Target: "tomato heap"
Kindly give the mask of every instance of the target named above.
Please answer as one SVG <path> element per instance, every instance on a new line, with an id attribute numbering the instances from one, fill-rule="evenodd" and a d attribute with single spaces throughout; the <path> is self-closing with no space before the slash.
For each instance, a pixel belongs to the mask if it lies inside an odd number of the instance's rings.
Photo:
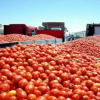
<path id="1" fill-rule="evenodd" d="M 73 49 L 62 43 L 62 44 L 58 45 L 48 44 L 31 44 L 25 45 L 19 44 L 11 47 L 1 48 L 0 51 L 0 100 L 99 100 L 100 98 L 100 63 L 99 59 L 93 56 L 88 55 L 84 53 L 81 53 Z"/>
<path id="2" fill-rule="evenodd" d="M 67 47 L 72 48 L 74 50 L 76 50 L 80 52 L 81 53 L 85 53 L 89 55 L 94 56 L 98 58 L 100 58 L 100 37 L 98 34 L 97 36 L 93 36 L 82 38 L 72 41 L 64 43 L 65 45 L 66 43 Z"/>
<path id="3" fill-rule="evenodd" d="M 23 35 L 19 34 L 10 34 L 6 35 L 0 35 L 0 43 L 12 42 L 25 41 L 34 41 L 43 40 L 52 39 L 56 39 L 56 37 L 50 35 L 44 34 L 40 34 L 32 36 Z"/>

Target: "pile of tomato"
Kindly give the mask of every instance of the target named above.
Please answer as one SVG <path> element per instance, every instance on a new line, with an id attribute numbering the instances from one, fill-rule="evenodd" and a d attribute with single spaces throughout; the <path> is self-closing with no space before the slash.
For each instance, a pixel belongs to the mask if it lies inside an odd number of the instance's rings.
<path id="1" fill-rule="evenodd" d="M 6 35 L 0 35 L 0 43 L 14 42 L 25 41 L 34 41 L 43 40 L 52 39 L 56 39 L 56 37 L 49 35 L 44 34 L 40 34 L 32 36 L 23 35 L 19 34 L 10 34 Z"/>
<path id="2" fill-rule="evenodd" d="M 64 45 L 67 45 L 67 47 L 72 48 L 74 50 L 76 50 L 80 52 L 81 53 L 85 53 L 89 55 L 94 56 L 98 58 L 100 58 L 100 37 L 98 34 L 97 36 L 93 36 L 82 38 L 72 41 L 64 43 Z"/>
<path id="3" fill-rule="evenodd" d="M 56 45 L 50 44 L 31 44 L 25 45 L 19 44 L 11 47 L 1 48 L 0 51 L 0 100 L 100 100 L 100 60 L 96 57 L 89 55 L 85 53 L 81 53 L 77 50 L 69 46 L 65 43 L 60 43 L 62 44 L 54 44 Z M 72 45 L 71 42 L 70 45 Z"/>

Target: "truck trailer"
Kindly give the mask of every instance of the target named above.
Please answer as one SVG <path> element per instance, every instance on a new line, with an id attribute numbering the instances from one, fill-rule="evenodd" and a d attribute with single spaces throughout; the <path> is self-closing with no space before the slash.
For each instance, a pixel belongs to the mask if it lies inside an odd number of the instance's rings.
<path id="1" fill-rule="evenodd" d="M 33 34 L 35 31 L 36 36 L 38 34 L 45 34 L 53 36 L 57 38 L 62 38 L 64 42 L 64 39 L 65 29 L 64 22 L 43 22 L 42 24 L 42 28 L 38 28 L 33 26 L 29 26 L 24 24 L 16 24 L 4 25 L 4 35 L 11 34 L 22 34 L 30 36 L 32 36 L 32 32 Z"/>
<path id="2" fill-rule="evenodd" d="M 92 23 L 94 24 L 87 24 L 86 27 L 86 36 L 89 36 L 100 35 L 100 24 L 96 24 Z"/>
<path id="3" fill-rule="evenodd" d="M 32 36 L 32 32 L 35 31 L 36 31 L 37 27 L 25 25 L 26 24 L 11 24 L 9 25 L 4 25 L 4 35 L 11 34 L 21 34 L 25 35 Z"/>

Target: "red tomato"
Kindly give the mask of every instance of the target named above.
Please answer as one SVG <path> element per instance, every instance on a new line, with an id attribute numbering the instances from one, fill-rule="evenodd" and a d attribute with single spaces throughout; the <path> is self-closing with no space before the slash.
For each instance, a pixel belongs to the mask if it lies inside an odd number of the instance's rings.
<path id="1" fill-rule="evenodd" d="M 3 92 L 0 94 L 0 100 L 8 100 L 8 96 L 9 98 L 8 93 L 4 92 Z"/>
<path id="2" fill-rule="evenodd" d="M 47 100 L 46 97 L 41 96 L 36 99 L 37 100 Z"/>
<path id="3" fill-rule="evenodd" d="M 52 85 L 52 89 L 57 89 L 62 90 L 63 88 L 63 86 L 61 84 L 57 83 L 56 83 Z"/>
<path id="4" fill-rule="evenodd" d="M 24 91 L 19 91 L 17 94 L 17 99 L 20 100 L 28 98 L 27 97 L 27 93 Z"/>
<path id="5" fill-rule="evenodd" d="M 49 64 L 47 62 L 43 62 L 42 65 L 44 70 L 50 69 L 49 68 Z"/>
<path id="6" fill-rule="evenodd" d="M 27 71 L 25 79 L 26 78 L 29 82 L 32 78 L 32 75 L 29 71 L 28 73 Z"/>
<path id="7" fill-rule="evenodd" d="M 89 89 L 95 94 L 97 94 L 98 90 L 98 87 L 95 87 L 93 86 Z"/>
<path id="8" fill-rule="evenodd" d="M 21 79 L 23 80 L 20 80 L 18 84 L 20 88 L 25 88 L 26 86 L 27 84 L 28 86 L 28 81 L 25 79 Z"/>
<path id="9" fill-rule="evenodd" d="M 4 92 L 8 92 L 10 90 L 10 86 L 6 83 L 2 83 L 0 86 L 0 93 Z"/>
<path id="10" fill-rule="evenodd" d="M 51 73 L 49 75 L 49 79 L 50 81 L 55 80 L 56 77 L 55 74 Z"/>
<path id="11" fill-rule="evenodd" d="M 84 93 L 83 90 L 79 89 L 77 89 L 73 91 L 74 94 L 78 94 L 80 98 L 83 97 Z"/>
<path id="12" fill-rule="evenodd" d="M 1 76 L 0 77 L 0 81 L 4 82 L 5 81 L 7 80 L 7 77 L 3 75 Z"/>
<path id="13" fill-rule="evenodd" d="M 89 96 L 85 95 L 83 96 L 83 100 L 91 100 Z"/>
<path id="14" fill-rule="evenodd" d="M 37 71 L 36 71 L 32 73 L 32 78 L 36 80 L 39 78 L 40 73 Z"/>
<path id="15" fill-rule="evenodd" d="M 20 83 L 18 82 L 24 78 L 20 75 L 15 75 L 13 78 L 13 82 L 16 83 Z"/>
<path id="16" fill-rule="evenodd" d="M 59 83 L 58 80 L 53 80 L 49 83 L 50 89 L 53 85 L 54 84 Z"/>
<path id="17" fill-rule="evenodd" d="M 61 96 L 60 97 L 59 95 L 58 100 L 65 100 L 65 97 Z"/>
<path id="18" fill-rule="evenodd" d="M 80 98 L 78 94 L 74 94 L 72 97 L 72 100 L 80 100 Z"/>
<path id="19" fill-rule="evenodd" d="M 50 92 L 50 95 L 53 96 L 59 97 L 61 94 L 60 90 L 56 89 L 52 89 Z"/>
<path id="20" fill-rule="evenodd" d="M 32 94 L 29 94 L 27 98 L 29 100 L 36 100 L 36 95 Z"/>
<path id="21" fill-rule="evenodd" d="M 17 97 L 16 96 L 13 96 L 9 97 L 9 100 L 17 100 Z"/>
<path id="22" fill-rule="evenodd" d="M 48 90 L 47 86 L 39 86 L 38 89 L 42 94 L 46 94 L 44 93 L 48 92 Z"/>
<path id="23" fill-rule="evenodd" d="M 86 80 L 86 86 L 89 88 L 93 86 L 93 81 L 91 80 Z"/>
<path id="24" fill-rule="evenodd" d="M 26 94 L 30 94 L 34 93 L 34 85 L 32 84 L 28 84 L 27 86 L 26 84 L 25 91 L 28 93 Z"/>
<path id="25" fill-rule="evenodd" d="M 65 97 L 66 99 L 68 96 L 68 92 L 63 90 L 61 92 L 61 96 Z"/>
<path id="26" fill-rule="evenodd" d="M 41 73 L 40 76 L 41 79 L 44 80 L 48 77 L 47 76 L 45 73 Z"/>
<path id="27" fill-rule="evenodd" d="M 73 80 L 73 84 L 79 85 L 81 83 L 79 78 L 76 78 Z"/>
<path id="28" fill-rule="evenodd" d="M 49 100 L 59 100 L 54 96 L 50 96 L 46 99 Z"/>
<path id="29" fill-rule="evenodd" d="M 70 86 L 70 81 L 63 81 L 63 86 L 67 88 L 71 87 Z"/>
<path id="30" fill-rule="evenodd" d="M 7 72 L 6 75 L 9 80 L 11 80 L 13 77 L 13 73 L 11 72 Z"/>
<path id="31" fill-rule="evenodd" d="M 62 73 L 60 77 L 61 77 L 62 81 L 67 81 L 69 78 L 69 74 L 67 73 Z"/>
<path id="32" fill-rule="evenodd" d="M 41 92 L 38 90 L 34 90 L 34 93 L 36 96 L 37 97 L 41 96 Z"/>

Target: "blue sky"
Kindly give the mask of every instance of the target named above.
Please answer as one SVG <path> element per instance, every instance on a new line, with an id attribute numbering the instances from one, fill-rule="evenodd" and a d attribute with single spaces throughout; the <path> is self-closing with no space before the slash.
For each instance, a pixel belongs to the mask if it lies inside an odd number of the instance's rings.
<path id="1" fill-rule="evenodd" d="M 42 22 L 65 22 L 65 26 L 67 27 L 70 32 L 81 31 L 85 30 L 86 28 L 86 24 L 89 23 L 100 23 L 100 0 L 0 0 L 0 23 L 5 24 L 19 24 L 23 23 L 29 25 L 37 26 L 41 26 L 42 24 Z"/>

